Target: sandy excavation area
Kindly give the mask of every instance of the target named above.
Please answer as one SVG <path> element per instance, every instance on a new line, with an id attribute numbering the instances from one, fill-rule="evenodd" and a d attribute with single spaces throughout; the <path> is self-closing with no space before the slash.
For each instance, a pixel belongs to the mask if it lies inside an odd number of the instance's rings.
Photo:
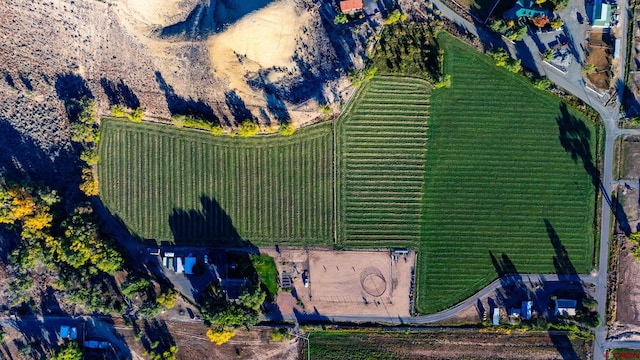
<path id="1" fill-rule="evenodd" d="M 396 318 L 410 316 L 410 291 L 412 283 L 412 273 L 415 266 L 415 252 L 397 255 L 389 251 L 344 251 L 281 249 L 279 254 L 275 252 L 267 252 L 276 258 L 279 274 L 285 272 L 291 275 L 294 291 L 288 292 L 281 291 L 278 296 L 278 306 L 284 317 L 295 312 L 330 316 L 353 315 Z M 308 286 L 304 286 L 304 280 L 308 277 Z"/>

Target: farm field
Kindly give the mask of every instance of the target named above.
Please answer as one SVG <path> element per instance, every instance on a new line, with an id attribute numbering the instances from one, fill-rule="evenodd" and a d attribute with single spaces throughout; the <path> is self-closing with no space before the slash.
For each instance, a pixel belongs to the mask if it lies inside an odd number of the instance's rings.
<path id="1" fill-rule="evenodd" d="M 337 131 L 338 195 L 338 242 L 348 247 L 374 247 L 415 246 L 420 242 L 422 204 L 427 137 L 427 121 L 431 86 L 422 79 L 381 76 L 375 78 L 363 86 L 356 98 L 338 121 Z"/>
<path id="2" fill-rule="evenodd" d="M 526 80 L 494 66 L 489 58 L 447 35 L 441 35 L 438 40 L 445 51 L 445 73 L 451 74 L 452 88 L 434 90 L 432 94 L 424 203 L 424 226 L 420 246 L 417 309 L 424 313 L 432 313 L 450 306 L 470 296 L 503 272 L 540 273 L 588 273 L 593 269 L 594 251 L 594 213 L 595 189 L 587 170 L 594 172 L 596 129 L 577 112 L 564 106 L 557 98 L 533 88 Z"/>
<path id="3" fill-rule="evenodd" d="M 319 360 L 344 359 L 362 360 L 367 359 L 523 359 L 531 360 L 541 359 L 582 359 L 587 357 L 588 344 L 582 340 L 569 340 L 565 335 L 555 336 L 546 333 L 526 334 L 515 334 L 481 333 L 464 331 L 460 332 L 416 331 L 409 332 L 355 331 L 319 331 L 310 333 L 310 346 L 311 358 Z M 304 352 L 302 358 L 306 358 L 306 346 Z"/>
<path id="4" fill-rule="evenodd" d="M 151 124 L 137 124 L 104 118 L 102 125 L 101 160 L 98 168 L 99 173 L 101 197 L 109 209 L 125 223 L 131 231 L 141 237 L 184 244 L 219 246 L 239 245 L 240 238 L 255 245 L 331 245 L 333 230 L 333 151 L 332 130 L 330 124 L 315 126 L 288 137 L 276 136 L 248 138 L 214 137 L 208 133 Z"/>

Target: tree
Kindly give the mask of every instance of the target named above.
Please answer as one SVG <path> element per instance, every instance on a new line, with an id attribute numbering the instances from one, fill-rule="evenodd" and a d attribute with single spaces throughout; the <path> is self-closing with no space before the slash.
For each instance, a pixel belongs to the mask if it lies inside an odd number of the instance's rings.
<path id="1" fill-rule="evenodd" d="M 266 294 L 260 287 L 256 287 L 253 291 L 249 290 L 248 288 L 244 290 L 242 294 L 240 295 L 238 299 L 242 305 L 246 307 L 255 311 L 258 311 L 264 302 L 266 298 Z"/>
<path id="2" fill-rule="evenodd" d="M 51 359 L 52 360 L 82 360 L 82 356 L 83 356 L 82 352 L 79 347 L 77 342 L 73 341 L 64 344 L 61 347 Z"/>
<path id="3" fill-rule="evenodd" d="M 563 21 L 561 18 L 557 17 L 555 18 L 549 22 L 551 27 L 556 30 L 561 28 L 563 25 Z"/>
<path id="4" fill-rule="evenodd" d="M 95 137 L 95 133 L 93 127 L 86 124 L 80 123 L 72 123 L 70 128 L 71 136 L 72 141 L 81 143 L 86 142 L 86 143 L 94 141 Z"/>
<path id="5" fill-rule="evenodd" d="M 80 190 L 88 196 L 95 196 L 99 194 L 98 180 L 95 178 L 91 169 L 84 168 L 82 171 L 82 175 L 81 177 L 83 181 L 79 186 Z"/>
<path id="6" fill-rule="evenodd" d="M 544 16 L 537 16 L 532 18 L 531 20 L 534 25 L 539 28 L 543 28 L 544 27 L 549 23 L 549 19 L 548 17 L 543 15 Z"/>
<path id="7" fill-rule="evenodd" d="M 541 79 L 539 79 L 534 82 L 534 86 L 538 89 L 543 90 L 547 90 L 551 85 L 551 81 L 545 78 Z"/>
<path id="8" fill-rule="evenodd" d="M 217 345 L 221 345 L 229 341 L 235 335 L 235 331 L 231 330 L 227 330 L 221 327 L 215 329 L 211 328 L 207 330 L 206 335 L 209 340 Z"/>
<path id="9" fill-rule="evenodd" d="M 129 120 L 133 122 L 138 123 L 142 122 L 142 120 L 144 116 L 144 110 L 140 107 L 137 108 L 132 110 L 128 116 L 127 116 Z"/>
<path id="10" fill-rule="evenodd" d="M 170 309 L 174 307 L 177 296 L 176 292 L 170 290 L 165 292 L 164 292 L 157 297 L 156 302 L 164 308 L 166 309 Z"/>
<path id="11" fill-rule="evenodd" d="M 99 161 L 99 155 L 96 149 L 94 148 L 90 148 L 81 152 L 80 157 L 80 159 L 86 163 L 90 166 L 96 165 Z"/>
<path id="12" fill-rule="evenodd" d="M 394 9 L 385 20 L 385 24 L 387 25 L 391 25 L 396 23 L 400 21 L 405 21 L 407 18 L 405 14 L 401 13 L 399 9 Z"/>
<path id="13" fill-rule="evenodd" d="M 256 124 L 252 121 L 248 119 L 245 119 L 238 127 L 238 134 L 242 137 L 249 137 L 254 136 L 259 132 L 259 128 L 257 124 Z"/>
<path id="14" fill-rule="evenodd" d="M 121 106 L 116 104 L 117 105 L 113 105 L 110 110 L 111 114 L 115 117 L 126 117 L 128 116 L 127 112 L 125 108 Z"/>
<path id="15" fill-rule="evenodd" d="M 498 67 L 505 67 L 509 61 L 511 59 L 509 55 L 505 50 L 500 48 L 490 53 L 490 55 L 493 60 Z"/>
<path id="16" fill-rule="evenodd" d="M 585 65 L 583 69 L 583 73 L 588 74 L 592 73 L 596 71 L 596 68 L 594 64 L 590 63 L 586 65 Z"/>
<path id="17" fill-rule="evenodd" d="M 348 19 L 346 15 L 342 13 L 340 13 L 335 16 L 333 21 L 335 25 L 337 25 L 346 24 L 348 21 Z"/>
<path id="18" fill-rule="evenodd" d="M 295 127 L 293 123 L 285 123 L 281 125 L 279 130 L 281 135 L 286 136 L 292 136 L 295 131 Z"/>

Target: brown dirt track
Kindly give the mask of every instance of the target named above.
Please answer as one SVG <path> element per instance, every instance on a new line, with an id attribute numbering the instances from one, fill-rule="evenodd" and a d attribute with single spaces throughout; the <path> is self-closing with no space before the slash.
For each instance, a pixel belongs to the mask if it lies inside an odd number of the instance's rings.
<path id="1" fill-rule="evenodd" d="M 591 31 L 589 35 L 587 63 L 595 65 L 596 71 L 593 73 L 587 75 L 588 80 L 596 87 L 607 91 L 609 88 L 612 75 L 611 68 L 612 55 L 613 49 L 612 44 L 612 40 L 609 34 L 598 31 Z"/>

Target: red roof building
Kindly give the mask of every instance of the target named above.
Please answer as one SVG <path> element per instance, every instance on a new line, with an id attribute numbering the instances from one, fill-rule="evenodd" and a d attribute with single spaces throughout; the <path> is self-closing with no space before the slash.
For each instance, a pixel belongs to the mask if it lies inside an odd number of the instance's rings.
<path id="1" fill-rule="evenodd" d="M 342 12 L 343 13 L 347 14 L 354 13 L 354 12 L 362 10 L 363 6 L 363 0 L 343 0 L 345 1 L 340 1 L 340 8 Z"/>

